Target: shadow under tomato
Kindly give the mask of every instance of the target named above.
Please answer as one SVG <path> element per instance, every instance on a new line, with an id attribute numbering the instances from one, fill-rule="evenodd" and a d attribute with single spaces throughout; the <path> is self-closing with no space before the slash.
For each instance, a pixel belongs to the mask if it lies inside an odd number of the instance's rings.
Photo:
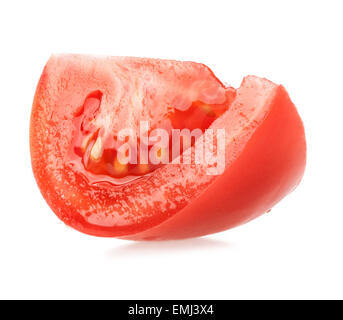
<path id="1" fill-rule="evenodd" d="M 109 250 L 107 253 L 108 256 L 113 258 L 121 256 L 148 255 L 164 254 L 180 252 L 190 251 L 198 251 L 219 250 L 232 248 L 235 246 L 231 243 L 220 240 L 218 240 L 207 238 L 196 238 L 194 239 L 179 240 L 167 241 L 156 241 L 134 242 L 128 243 L 114 249 Z"/>

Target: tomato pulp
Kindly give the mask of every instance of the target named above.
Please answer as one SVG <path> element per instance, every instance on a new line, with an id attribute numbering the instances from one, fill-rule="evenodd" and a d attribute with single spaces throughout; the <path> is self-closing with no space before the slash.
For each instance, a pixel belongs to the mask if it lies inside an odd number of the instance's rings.
<path id="1" fill-rule="evenodd" d="M 140 240 L 158 240 L 194 237 L 221 231 L 246 222 L 264 213 L 297 186 L 303 175 L 306 158 L 306 144 L 302 122 L 285 89 L 267 80 L 252 76 L 246 77 L 238 89 L 228 87 L 218 80 L 210 69 L 203 64 L 143 58 L 119 57 L 96 57 L 80 55 L 59 55 L 51 57 L 44 69 L 36 91 L 31 115 L 30 142 L 33 172 L 43 196 L 57 216 L 68 225 L 90 235 Z M 221 131 L 224 169 L 218 174 L 209 174 L 209 170 L 220 161 L 196 161 L 198 147 L 213 144 L 212 150 L 220 151 L 219 136 L 209 140 L 205 133 Z M 195 135 L 179 134 L 188 131 Z"/>

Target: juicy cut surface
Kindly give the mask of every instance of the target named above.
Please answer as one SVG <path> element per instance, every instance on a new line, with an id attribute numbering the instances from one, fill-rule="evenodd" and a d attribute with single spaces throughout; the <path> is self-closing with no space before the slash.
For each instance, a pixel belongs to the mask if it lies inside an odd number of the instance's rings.
<path id="1" fill-rule="evenodd" d="M 235 89 L 226 87 L 214 77 L 203 79 L 185 74 L 185 70 L 178 71 L 175 66 L 168 66 L 174 78 L 161 69 L 161 62 L 152 60 L 147 63 L 144 59 L 133 62 L 129 59 L 125 60 L 125 67 L 117 63 L 120 67 L 116 72 L 116 86 L 110 94 L 116 97 L 111 106 L 105 103 L 107 93 L 100 89 L 84 94 L 84 100 L 74 114 L 73 123 L 74 129 L 70 157 L 74 163 L 88 175 L 93 182 L 105 181 L 115 184 L 122 184 L 144 175 L 149 174 L 166 163 L 174 160 L 172 130 L 179 129 L 189 129 L 191 133 L 195 129 L 202 133 L 219 117 L 228 109 L 236 94 Z M 142 120 L 148 124 L 147 137 L 156 129 L 161 129 L 168 133 L 168 146 L 151 151 L 153 144 L 140 136 Z M 194 135 L 190 139 L 181 134 L 179 149 L 179 155 L 193 145 L 198 137 Z M 123 130 L 129 130 L 132 141 L 128 139 L 118 139 L 118 133 Z M 152 163 L 148 155 L 155 151 L 155 158 L 160 159 L 160 163 Z M 130 147 L 120 154 L 120 147 L 128 143 Z M 124 157 L 128 158 L 127 163 L 120 160 Z M 122 117 L 121 122 L 117 120 Z"/>

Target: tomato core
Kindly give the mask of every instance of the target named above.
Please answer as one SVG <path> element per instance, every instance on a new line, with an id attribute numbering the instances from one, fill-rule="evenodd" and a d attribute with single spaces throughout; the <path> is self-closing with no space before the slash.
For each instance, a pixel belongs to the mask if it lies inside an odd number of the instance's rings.
<path id="1" fill-rule="evenodd" d="M 99 90 L 87 95 L 83 104 L 75 114 L 74 123 L 74 137 L 72 147 L 72 158 L 82 164 L 82 168 L 93 177 L 93 182 L 101 182 L 107 176 L 106 181 L 115 184 L 121 184 L 144 175 L 149 174 L 164 164 L 162 163 L 151 163 L 150 159 L 145 159 L 140 152 L 141 148 L 145 148 L 149 154 L 153 146 L 148 143 L 147 146 L 138 136 L 136 146 L 132 145 L 131 154 L 135 155 L 136 161 L 128 161 L 128 163 L 123 163 L 120 159 L 118 151 L 123 142 L 119 143 L 116 134 L 106 135 L 105 140 L 100 133 L 103 128 L 96 128 L 94 124 L 100 109 L 102 94 Z M 187 128 L 191 131 L 195 129 L 200 129 L 203 133 L 211 124 L 211 123 L 227 111 L 235 96 L 235 90 L 227 87 L 225 102 L 220 104 L 207 104 L 201 101 L 194 101 L 189 107 L 184 110 L 179 110 L 171 107 L 171 111 L 163 123 L 167 123 L 169 128 L 182 130 Z M 161 159 L 166 155 L 168 161 L 173 161 L 172 142 L 172 137 L 169 135 L 169 150 L 157 149 L 156 156 Z M 181 153 L 195 143 L 196 137 L 190 141 L 185 141 L 183 137 L 180 140 L 180 151 Z M 128 156 L 128 149 L 124 156 Z M 149 133 L 155 128 L 151 128 Z M 97 181 L 96 176 L 100 177 Z"/>

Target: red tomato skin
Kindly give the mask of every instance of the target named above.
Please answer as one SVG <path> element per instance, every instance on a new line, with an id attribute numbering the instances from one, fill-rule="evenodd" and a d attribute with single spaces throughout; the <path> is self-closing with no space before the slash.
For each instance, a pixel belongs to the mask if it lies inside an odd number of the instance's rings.
<path id="1" fill-rule="evenodd" d="M 303 123 L 296 109 L 284 87 L 278 86 L 269 114 L 252 136 L 238 158 L 201 196 L 194 200 L 187 206 L 168 220 L 161 224 L 144 232 L 124 237 L 124 239 L 139 240 L 170 240 L 197 237 L 222 231 L 245 223 L 265 213 L 290 192 L 299 184 L 303 176 L 306 162 L 306 144 Z"/>

